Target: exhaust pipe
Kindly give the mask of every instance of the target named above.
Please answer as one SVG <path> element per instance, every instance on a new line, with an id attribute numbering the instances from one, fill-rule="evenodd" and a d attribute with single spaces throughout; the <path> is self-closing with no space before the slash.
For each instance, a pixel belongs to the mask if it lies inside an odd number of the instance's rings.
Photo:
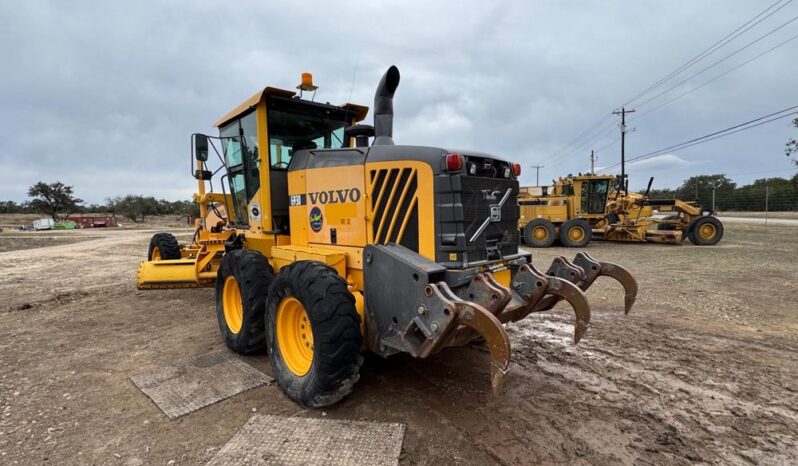
<path id="1" fill-rule="evenodd" d="M 374 125 L 375 139 L 372 145 L 395 145 L 392 138 L 393 116 L 393 97 L 400 80 L 400 74 L 397 66 L 391 66 L 383 76 L 375 92 L 374 105 Z"/>

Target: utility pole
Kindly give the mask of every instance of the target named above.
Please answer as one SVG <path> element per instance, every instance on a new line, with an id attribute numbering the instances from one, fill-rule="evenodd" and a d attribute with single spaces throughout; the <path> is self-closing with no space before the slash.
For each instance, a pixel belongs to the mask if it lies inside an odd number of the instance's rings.
<path id="1" fill-rule="evenodd" d="M 591 150 L 590 158 L 591 162 L 591 169 L 590 173 L 593 174 L 595 174 L 595 161 L 597 160 L 597 156 L 595 155 L 594 150 Z"/>
<path id="2" fill-rule="evenodd" d="M 764 216 L 765 223 L 766 228 L 767 226 L 768 219 L 768 215 L 769 191 L 769 187 L 770 186 L 766 185 L 765 196 L 765 218 Z"/>
<path id="3" fill-rule="evenodd" d="M 712 189 L 712 212 L 714 212 L 716 211 L 715 204 L 715 195 L 716 189 L 714 186 Z"/>
<path id="4" fill-rule="evenodd" d="M 621 182 L 625 183 L 626 178 L 625 171 L 625 135 L 628 130 L 625 123 L 625 115 L 628 113 L 632 113 L 636 110 L 626 110 L 623 106 L 620 110 L 616 110 L 611 113 L 617 115 L 621 115 L 621 122 L 620 126 L 621 132 Z"/>
<path id="5" fill-rule="evenodd" d="M 534 165 L 530 168 L 532 168 L 536 169 L 536 186 L 540 186 L 539 181 L 539 170 L 545 166 L 541 165 Z"/>

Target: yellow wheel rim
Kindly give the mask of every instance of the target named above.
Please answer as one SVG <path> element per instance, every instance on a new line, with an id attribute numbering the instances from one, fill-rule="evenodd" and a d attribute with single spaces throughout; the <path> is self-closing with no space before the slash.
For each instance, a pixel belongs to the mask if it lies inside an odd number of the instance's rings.
<path id="1" fill-rule="evenodd" d="M 569 239 L 573 241 L 580 241 L 585 237 L 585 233 L 582 228 L 578 227 L 573 227 L 569 229 L 568 234 Z"/>
<path id="2" fill-rule="evenodd" d="M 533 236 L 536 240 L 540 241 L 546 239 L 548 235 L 548 230 L 544 227 L 542 226 L 538 226 L 533 229 Z"/>
<path id="3" fill-rule="evenodd" d="M 243 305 L 240 293 L 240 289 L 237 282 L 233 276 L 228 276 L 225 280 L 222 292 L 222 300 L 223 312 L 226 324 L 228 328 L 232 333 L 237 334 L 241 329 L 243 321 Z"/>
<path id="4" fill-rule="evenodd" d="M 154 247 L 151 254 L 151 259 L 152 261 L 156 261 L 161 260 L 161 257 L 160 252 L 158 247 Z"/>
<path id="5" fill-rule="evenodd" d="M 709 240 L 713 238 L 716 234 L 717 230 L 715 226 L 710 223 L 705 223 L 699 227 L 698 233 L 701 239 L 705 240 Z"/>
<path id="6" fill-rule="evenodd" d="M 309 371 L 313 361 L 314 353 L 314 340 L 311 325 L 304 307 L 296 298 L 290 296 L 283 299 L 277 308 L 276 323 L 276 335 L 280 353 L 289 370 L 296 376 L 304 376 Z"/>

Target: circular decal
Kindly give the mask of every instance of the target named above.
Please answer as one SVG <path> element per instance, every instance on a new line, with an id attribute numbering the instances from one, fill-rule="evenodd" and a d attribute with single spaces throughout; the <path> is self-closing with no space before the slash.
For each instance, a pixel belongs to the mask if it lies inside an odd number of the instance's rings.
<path id="1" fill-rule="evenodd" d="M 315 206 L 311 209 L 309 218 L 310 222 L 310 227 L 314 232 L 318 232 L 322 229 L 323 223 L 323 218 L 322 213 L 320 207 Z"/>
<path id="2" fill-rule="evenodd" d="M 255 221 L 260 221 L 261 213 L 259 206 L 257 203 L 252 203 L 250 209 L 250 217 Z"/>

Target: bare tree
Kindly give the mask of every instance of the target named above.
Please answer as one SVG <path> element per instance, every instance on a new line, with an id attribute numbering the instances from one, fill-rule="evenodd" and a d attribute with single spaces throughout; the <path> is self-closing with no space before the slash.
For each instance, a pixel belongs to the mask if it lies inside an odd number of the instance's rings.
<path id="1" fill-rule="evenodd" d="M 52 183 L 39 182 L 29 188 L 28 192 L 28 196 L 32 198 L 31 205 L 34 210 L 47 214 L 54 220 L 56 220 L 59 212 L 69 213 L 78 209 L 78 205 L 84 201 L 74 196 L 72 186 L 65 185 L 59 181 Z"/>

